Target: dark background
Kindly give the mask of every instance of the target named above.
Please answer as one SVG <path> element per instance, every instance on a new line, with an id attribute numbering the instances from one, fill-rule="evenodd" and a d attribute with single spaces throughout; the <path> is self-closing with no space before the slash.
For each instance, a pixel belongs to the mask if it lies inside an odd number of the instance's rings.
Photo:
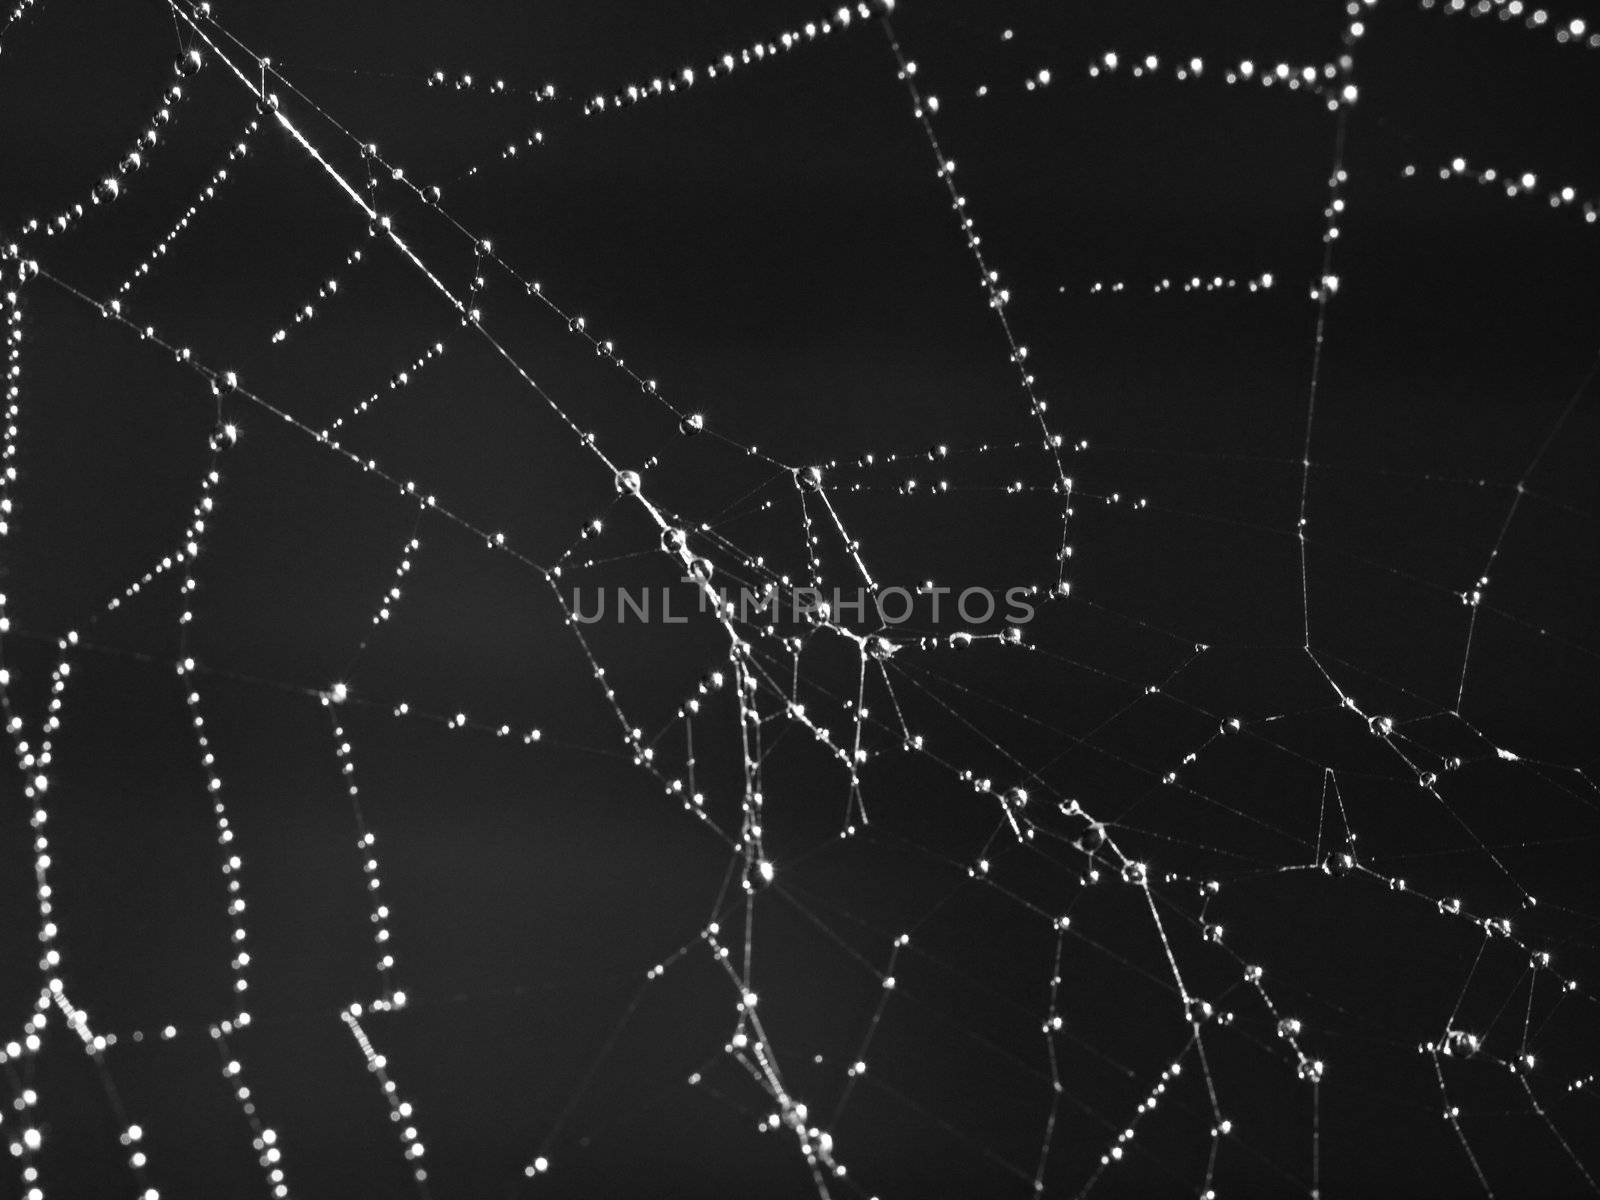
<path id="1" fill-rule="evenodd" d="M 1497 20 L 1377 5 L 1357 50 L 1344 193 L 1307 491 L 1311 657 L 1304 650 L 1296 523 L 1334 116 L 1313 95 L 1223 84 L 1224 65 L 1329 62 L 1344 28 L 1340 6 L 905 2 L 894 28 L 918 75 L 1035 375 L 1074 482 L 1070 599 L 1043 607 L 1020 644 L 948 649 L 949 618 L 868 677 L 862 792 L 873 824 L 844 841 L 849 778 L 784 711 L 787 698 L 849 742 L 859 654 L 826 630 L 791 644 L 746 628 L 760 664 L 766 842 L 779 874 L 754 903 L 752 986 L 786 1085 L 834 1135 L 846 1195 L 1029 1195 L 1051 1097 L 1044 1022 L 1063 912 L 1057 1054 L 1063 1093 L 1044 1190 L 1076 1196 L 1175 1056 L 1184 1064 L 1097 1194 L 1194 1194 L 1204 1179 L 1214 1112 L 1151 909 L 1057 804 L 1074 798 L 1153 871 L 1151 894 L 1189 987 L 1234 1019 L 1204 1030 L 1205 1060 L 1226 1118 L 1214 1179 L 1220 1195 L 1307 1194 L 1316 1150 L 1322 1195 L 1478 1195 L 1424 1044 L 1467 1029 L 1484 1050 L 1441 1060 L 1464 1137 L 1499 1195 L 1581 1195 L 1596 1167 L 1595 360 L 1599 230 L 1576 211 L 1433 174 L 1456 155 L 1595 197 L 1596 52 Z M 656 529 L 573 433 L 269 118 L 226 184 L 125 301 L 126 317 L 245 386 L 229 396 L 60 285 L 104 301 L 182 214 L 257 110 L 214 52 L 116 204 L 89 205 L 197 40 L 160 5 L 40 2 L 0 41 L 0 235 L 48 273 L 26 283 L 16 486 L 3 566 L 11 703 L 36 739 L 58 636 L 81 632 L 48 798 L 62 980 L 112 1046 L 104 1059 L 165 1196 L 261 1195 L 266 1187 L 207 1027 L 231 1014 L 228 931 L 214 828 L 179 683 L 174 579 L 91 624 L 103 602 L 176 547 L 220 412 L 243 431 L 222 459 L 190 642 L 241 857 L 253 962 L 249 1028 L 229 1039 L 298 1196 L 404 1195 L 412 1188 L 384 1102 L 337 1013 L 379 995 L 353 820 L 318 695 L 336 680 L 383 877 L 405 1010 L 365 1021 L 423 1133 L 434 1196 L 780 1196 L 815 1192 L 791 1134 L 755 1132 L 774 1104 L 725 1053 L 738 995 L 697 936 L 713 916 L 738 931 L 746 910 L 726 885 L 743 794 L 735 697 L 712 688 L 692 724 L 706 826 L 662 786 L 687 774 L 681 706 L 730 655 L 715 621 L 584 630 L 628 721 L 657 740 L 653 773 L 636 766 L 589 661 L 540 575 L 268 412 L 320 429 L 442 340 L 447 352 L 348 426 L 342 444 L 547 567 L 605 517 L 564 563 L 563 587 L 677 586 Z M 880 584 L 1051 585 L 1060 533 L 1053 471 L 876 20 L 710 81 L 706 62 L 824 15 L 803 3 L 217 4 L 220 27 L 275 64 L 282 112 L 358 187 L 368 168 L 335 119 L 419 184 L 441 183 L 445 211 L 650 379 L 655 401 L 501 269 L 484 269 L 483 326 L 613 462 L 635 468 L 730 584 L 810 574 L 800 496 L 788 469 L 826 461 L 826 492 Z M 36 1088 L 48 1196 L 127 1195 L 133 1187 L 95 1069 L 53 1009 L 42 1054 L 0 1067 L 0 1096 Z M 0 1044 L 19 1035 L 40 988 L 28 808 L 9 770 L 0 815 Z M 459 295 L 475 272 L 471 237 L 390 179 L 376 193 L 396 232 Z M 586 118 L 583 99 L 693 65 L 693 89 Z M 1147 295 L 1156 279 L 1267 272 L 1271 292 Z M 960 771 L 1031 792 L 1026 847 Z M 423 542 L 393 618 L 355 653 L 412 531 Z M 1314 1139 L 1312 1097 L 1276 1017 L 1299 1017 L 1302 1048 L 1327 1064 Z M 357 247 L 338 296 L 276 347 L 268 340 Z M 1087 78 L 1105 51 L 1163 59 L 1162 79 Z M 1522 483 L 1466 653 L 1465 606 Z M 858 582 L 825 516 L 817 552 L 829 586 Z M 1323 870 L 1349 843 L 1325 787 L 1332 771 L 1365 871 Z M 508 81 L 507 95 L 423 86 L 434 69 Z M 78 202 L 89 214 L 66 236 L 22 232 Z M 1526 1050 L 1542 1113 L 1506 1065 Z M 927 753 L 905 753 L 889 685 Z M 1178 84 L 1164 66 L 1198 54 L 1206 76 Z M 838 1107 L 866 1031 L 868 1071 Z M 705 414 L 706 433 L 684 437 L 673 410 Z M 1241 977 L 1259 962 L 1276 1015 Z M 896 935 L 895 988 L 872 1027 Z M 251 77 L 251 56 L 203 24 Z"/>

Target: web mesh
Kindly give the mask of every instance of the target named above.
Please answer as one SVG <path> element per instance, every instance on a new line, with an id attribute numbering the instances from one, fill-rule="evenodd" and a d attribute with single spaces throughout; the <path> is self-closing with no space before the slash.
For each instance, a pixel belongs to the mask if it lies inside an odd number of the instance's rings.
<path id="1" fill-rule="evenodd" d="M 491 65 L 464 71 L 340 61 L 392 29 L 316 44 L 223 8 L 151 5 L 110 19 L 24 2 L 5 19 L 0 74 L 19 174 L 6 183 L 5 585 L 0 700 L 18 765 L 5 820 L 4 1129 L 22 1194 L 1062 1194 L 1585 1193 L 1595 1188 L 1593 416 L 1594 181 L 1546 106 L 1592 95 L 1595 36 L 1579 16 L 1425 1 L 1419 11 L 1361 3 L 1279 31 L 1246 19 L 913 4 L 648 18 L 684 44 L 656 50 L 624 14 L 595 16 L 597 87 L 533 79 L 484 14 L 440 29 Z"/>

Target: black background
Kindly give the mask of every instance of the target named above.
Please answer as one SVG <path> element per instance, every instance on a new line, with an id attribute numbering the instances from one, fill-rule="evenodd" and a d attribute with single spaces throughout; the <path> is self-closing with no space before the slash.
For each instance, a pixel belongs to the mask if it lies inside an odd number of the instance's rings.
<path id="1" fill-rule="evenodd" d="M 943 646 L 949 618 L 889 661 L 888 678 L 929 753 L 906 754 L 883 676 L 869 676 L 863 792 L 872 825 L 843 841 L 848 777 L 763 686 L 767 846 L 779 874 L 755 901 L 753 986 L 787 1087 L 819 1118 L 832 1112 L 877 1004 L 895 936 L 913 935 L 834 1136 L 848 1195 L 1028 1195 L 1050 1100 L 1044 1021 L 1061 912 L 1061 1082 L 1045 1190 L 1074 1196 L 1191 1034 L 1146 900 L 1101 850 L 1096 885 L 1056 803 L 1075 798 L 1152 870 L 1152 893 L 1189 987 L 1234 1017 L 1203 1039 L 1223 1115 L 1220 1194 L 1307 1194 L 1313 1174 L 1312 1090 L 1241 967 L 1252 961 L 1325 1070 L 1317 1145 L 1323 1195 L 1476 1195 L 1424 1043 L 1470 1029 L 1485 1051 L 1442 1061 L 1464 1135 L 1499 1195 L 1580 1195 L 1595 1167 L 1595 1026 L 1595 226 L 1538 200 L 1434 176 L 1454 156 L 1595 195 L 1596 54 L 1513 24 L 1380 4 L 1357 47 L 1344 194 L 1307 490 L 1311 656 L 1305 652 L 1296 525 L 1334 116 L 1312 95 L 1222 83 L 1225 63 L 1326 63 L 1340 50 L 1339 6 L 924 2 L 901 4 L 894 30 L 941 108 L 934 121 L 1034 369 L 1074 483 L 1070 599 L 1043 606 L 1019 645 Z M 0 231 L 48 274 L 26 283 L 15 506 L 4 561 L 11 702 L 35 738 L 58 636 L 82 633 L 48 796 L 62 980 L 114 1045 L 105 1058 L 164 1195 L 259 1195 L 265 1187 L 207 1027 L 230 1014 L 226 905 L 204 781 L 182 704 L 173 580 L 88 625 L 100 605 L 177 544 L 220 410 L 243 431 L 224 457 L 190 634 L 249 901 L 253 1023 L 230 1040 L 299 1196 L 405 1195 L 411 1186 L 385 1105 L 337 1013 L 378 994 L 355 832 L 318 694 L 339 679 L 409 1006 L 366 1021 L 422 1131 L 434 1195 L 711 1196 L 812 1194 L 791 1134 L 755 1132 L 774 1105 L 724 1053 L 739 997 L 697 936 L 713 913 L 740 928 L 728 846 L 633 762 L 589 661 L 540 575 L 269 413 L 254 397 L 318 430 L 442 339 L 446 354 L 349 426 L 344 445 L 545 566 L 605 517 L 567 561 L 561 587 L 682 586 L 652 524 L 578 439 L 273 121 L 123 310 L 246 389 L 228 396 L 52 280 L 104 301 L 188 206 L 257 109 L 214 52 L 118 202 L 93 207 L 89 192 L 135 140 L 194 35 L 160 5 L 42 2 L 0 42 Z M 328 113 L 419 184 L 442 183 L 442 205 L 665 396 L 653 401 L 505 273 L 485 270 L 484 325 L 561 409 L 690 527 L 726 582 L 809 575 L 800 494 L 786 468 L 826 461 L 828 495 L 880 584 L 1051 585 L 1061 505 L 1016 373 L 876 20 L 711 81 L 705 63 L 824 14 L 773 3 L 217 4 L 219 25 L 281 70 L 280 109 L 359 188 L 367 166 Z M 680 705 L 730 657 L 722 628 L 702 616 L 683 626 L 599 624 L 583 631 L 629 721 L 655 738 L 661 778 L 685 774 Z M 95 1071 L 53 1009 L 43 1054 L 0 1080 L 37 1089 L 46 1194 L 98 1197 L 132 1190 Z M 1194 1051 L 1098 1194 L 1193 1194 L 1204 1178 L 1213 1114 Z M 9 770 L 0 827 L 0 1042 L 18 1036 L 40 987 L 27 804 Z M 725 687 L 694 718 L 698 779 L 717 827 L 739 832 L 739 708 Z M 395 230 L 458 296 L 473 275 L 472 241 L 391 179 L 376 193 Z M 793 700 L 848 741 L 858 652 L 827 631 L 806 638 Z M 959 770 L 1029 787 L 1039 837 L 1025 847 Z M 589 117 L 583 99 L 693 65 L 693 89 Z M 394 617 L 355 655 L 411 531 L 424 543 Z M 1149 295 L 1154 280 L 1267 272 L 1272 291 Z M 315 319 L 268 341 L 354 248 L 365 256 Z M 1323 790 L 1332 769 L 1368 872 L 1322 870 L 1348 844 Z M 1206 61 L 1201 82 L 1130 78 L 1144 54 Z M 857 585 L 837 533 L 821 518 L 823 580 Z M 789 646 L 746 629 L 775 685 L 796 677 Z M 1521 481 L 1467 655 L 1467 607 Z M 423 86 L 434 69 L 512 84 L 508 95 Z M 1398 722 L 1387 743 L 1338 700 L 1318 662 L 1365 713 Z M 89 213 L 69 235 L 22 232 L 81 201 Z M 1529 1048 L 1544 1121 L 1505 1064 Z M 686 438 L 669 406 L 705 414 L 707 432 Z M 1112 49 L 1124 71 L 1091 81 L 1087 64 Z M 1528 1000 L 1528 950 L 1554 956 Z M 1487 937 L 1473 919 L 1506 916 L 1516 938 Z M 496 159 L 538 127 L 544 144 Z"/>

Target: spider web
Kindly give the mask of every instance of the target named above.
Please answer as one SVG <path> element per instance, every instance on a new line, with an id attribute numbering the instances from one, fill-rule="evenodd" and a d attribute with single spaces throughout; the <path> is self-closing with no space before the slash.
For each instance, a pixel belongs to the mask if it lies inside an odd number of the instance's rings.
<path id="1" fill-rule="evenodd" d="M 1135 10 L 1095 16 L 929 3 L 651 17 L 601 12 L 587 59 L 551 17 L 550 83 L 478 17 L 438 30 L 494 68 L 372 67 L 220 6 L 152 5 L 109 19 L 23 2 L 0 29 L 10 157 L 33 173 L 6 183 L 3 710 L 18 765 L 5 815 L 3 1130 L 16 1194 L 863 1195 L 1585 1194 L 1595 1190 L 1593 418 L 1595 184 L 1547 108 L 1593 95 L 1590 24 L 1517 5 L 1351 5 L 1296 26 Z M 850 599 L 895 587 L 912 611 L 896 621 Z M 969 615 L 968 595 L 1015 591 L 1028 607 Z M 653 599 L 654 617 L 625 620 L 620 594 Z"/>

